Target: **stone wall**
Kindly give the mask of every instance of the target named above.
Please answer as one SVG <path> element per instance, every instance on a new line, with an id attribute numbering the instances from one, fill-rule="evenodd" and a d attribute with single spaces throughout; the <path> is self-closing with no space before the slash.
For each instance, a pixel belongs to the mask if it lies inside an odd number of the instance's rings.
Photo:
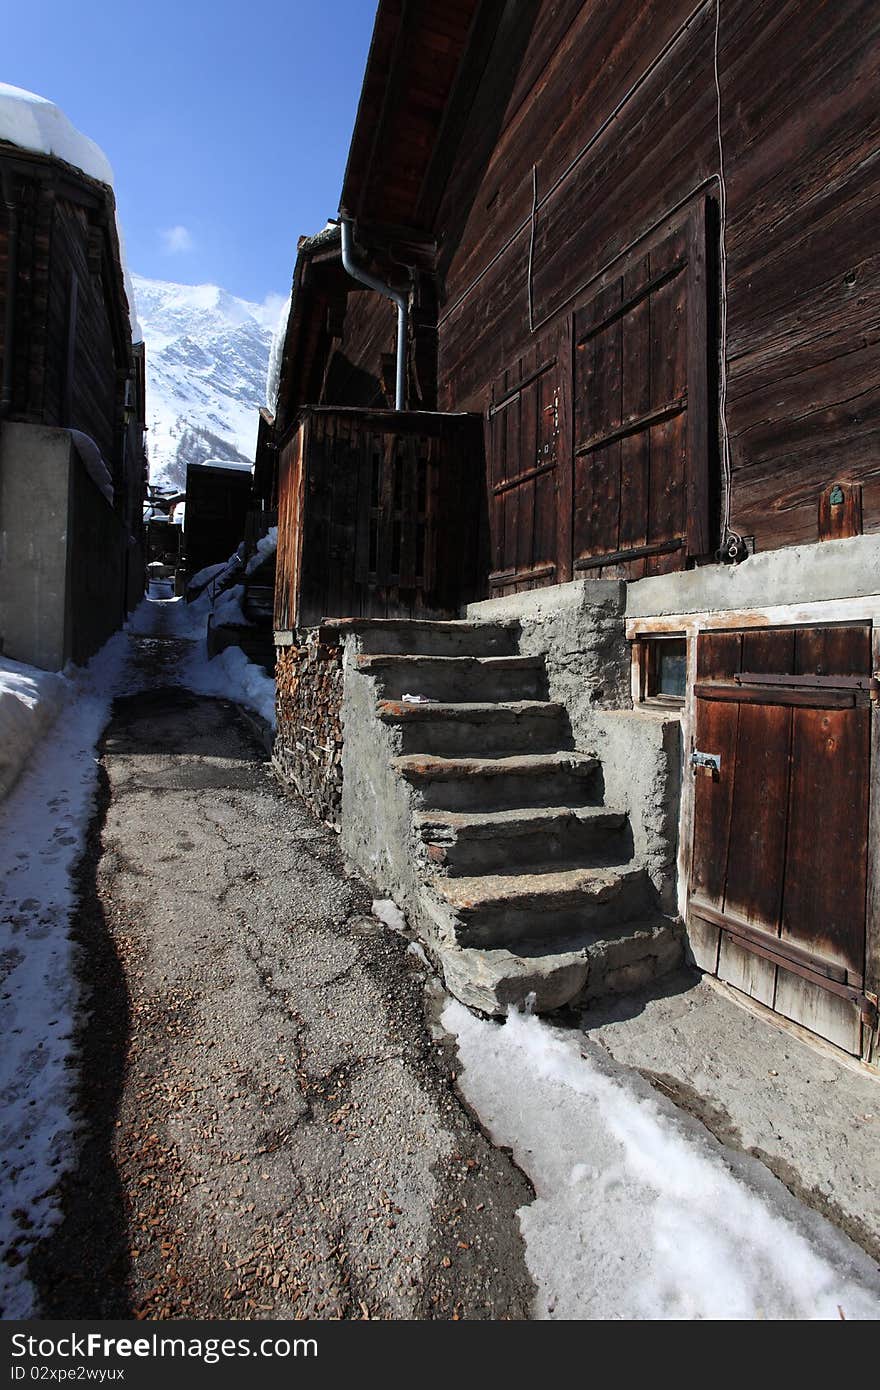
<path id="1" fill-rule="evenodd" d="M 295 645 L 277 648 L 276 675 L 276 736 L 273 751 L 273 762 L 281 778 L 294 786 L 308 807 L 319 819 L 336 828 L 340 825 L 342 789 L 342 738 L 341 711 L 343 691 L 343 646 L 335 630 L 321 627 L 294 632 Z"/>
<path id="2" fill-rule="evenodd" d="M 544 655 L 550 698 L 566 706 L 576 749 L 595 753 L 602 762 L 605 804 L 627 812 L 633 838 L 633 851 L 647 869 L 664 912 L 676 912 L 677 848 L 681 782 L 681 719 L 679 713 L 633 706 L 631 695 L 631 649 L 625 630 L 628 585 L 618 580 L 586 580 L 468 605 L 467 617 L 484 621 L 516 621 L 519 626 L 519 651 L 524 655 Z"/>

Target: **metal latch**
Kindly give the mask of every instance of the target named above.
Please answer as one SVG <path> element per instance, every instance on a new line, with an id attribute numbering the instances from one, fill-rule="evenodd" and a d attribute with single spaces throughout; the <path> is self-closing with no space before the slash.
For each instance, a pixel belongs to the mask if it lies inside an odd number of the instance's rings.
<path id="1" fill-rule="evenodd" d="M 708 771 L 714 775 L 720 775 L 721 765 L 721 755 L 694 750 L 691 755 L 691 765 L 696 770 L 700 769 Z"/>

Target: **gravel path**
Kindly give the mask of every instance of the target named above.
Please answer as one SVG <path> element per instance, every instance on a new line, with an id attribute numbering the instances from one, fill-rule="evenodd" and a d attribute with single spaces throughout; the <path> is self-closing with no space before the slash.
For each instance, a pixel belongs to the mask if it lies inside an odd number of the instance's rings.
<path id="1" fill-rule="evenodd" d="M 119 700 L 102 749 L 101 795 L 80 877 L 78 933 L 90 1018 L 82 1039 L 83 1148 L 78 1169 L 64 1185 L 64 1222 L 30 1260 L 46 1317 L 248 1318 L 528 1318 L 533 1295 L 515 1212 L 533 1193 L 507 1154 L 490 1145 L 456 1095 L 449 1042 L 433 1038 L 425 1019 L 426 981 L 420 953 L 370 916 L 367 886 L 346 872 L 334 837 L 275 783 L 253 732 L 235 706 L 166 687 Z M 142 661 L 161 660 L 170 654 L 143 648 Z"/>

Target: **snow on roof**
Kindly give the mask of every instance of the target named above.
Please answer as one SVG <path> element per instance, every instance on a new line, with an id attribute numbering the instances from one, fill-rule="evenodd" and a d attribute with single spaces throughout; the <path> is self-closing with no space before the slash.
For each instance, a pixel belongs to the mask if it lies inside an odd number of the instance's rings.
<path id="1" fill-rule="evenodd" d="M 201 468 L 211 468 L 253 472 L 253 464 L 249 462 L 216 458 L 212 458 L 196 462 L 194 461 L 188 463 L 188 469 Z"/>
<path id="2" fill-rule="evenodd" d="M 46 98 L 6 83 L 0 83 L 0 141 L 6 141 L 24 149 L 53 156 L 79 169 L 86 175 L 114 189 L 112 168 L 105 154 L 93 140 L 79 132 L 60 108 Z M 133 339 L 141 337 L 136 315 L 134 293 L 125 259 L 124 243 L 117 213 L 116 224 L 120 255 Z"/>
<path id="3" fill-rule="evenodd" d="M 280 381 L 282 359 L 292 301 L 292 296 L 288 295 L 281 309 L 274 331 L 270 349 L 267 374 L 266 395 L 266 404 L 270 413 L 274 415 L 277 409 L 277 403 Z"/>
<path id="4" fill-rule="evenodd" d="M 90 436 L 76 429 L 71 429 L 69 432 L 78 454 L 93 482 L 108 502 L 112 505 L 114 500 L 114 491 L 111 473 L 98 445 Z"/>
<path id="5" fill-rule="evenodd" d="M 288 329 L 293 297 L 293 290 L 281 308 L 271 344 L 267 375 L 266 398 L 266 407 L 272 415 L 276 413 L 283 355 Z M 319 232 L 312 236 L 299 238 L 297 257 L 298 264 L 302 256 L 341 241 L 341 230 L 337 221 L 330 219 Z M 294 282 L 297 276 L 294 270 Z"/>

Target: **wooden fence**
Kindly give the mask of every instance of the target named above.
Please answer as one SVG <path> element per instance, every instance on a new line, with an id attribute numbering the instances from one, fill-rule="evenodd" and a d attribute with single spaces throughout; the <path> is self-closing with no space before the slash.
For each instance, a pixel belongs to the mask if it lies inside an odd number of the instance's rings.
<path id="1" fill-rule="evenodd" d="M 484 467 L 480 416 L 310 407 L 281 446 L 279 464 L 275 629 L 282 632 L 317 625 L 324 617 L 457 617 L 463 603 L 479 596 L 484 568 L 480 544 Z"/>

